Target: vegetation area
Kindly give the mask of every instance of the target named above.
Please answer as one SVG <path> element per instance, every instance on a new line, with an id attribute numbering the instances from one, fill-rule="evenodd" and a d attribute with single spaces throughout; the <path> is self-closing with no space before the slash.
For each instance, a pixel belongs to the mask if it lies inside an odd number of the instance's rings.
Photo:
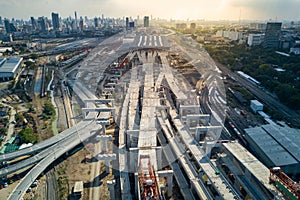
<path id="1" fill-rule="evenodd" d="M 55 109 L 51 102 L 50 101 L 46 101 L 43 107 L 43 118 L 48 119 L 53 118 L 55 115 Z"/>
<path id="2" fill-rule="evenodd" d="M 22 143 L 36 143 L 38 142 L 38 138 L 37 137 L 34 133 L 32 128 L 24 128 L 26 129 L 21 130 L 19 134 L 21 139 Z"/>
<path id="3" fill-rule="evenodd" d="M 219 62 L 227 66 L 234 71 L 240 70 L 258 80 L 266 88 L 277 95 L 280 101 L 292 109 L 300 110 L 300 61 L 299 56 L 292 55 L 289 57 L 280 55 L 271 50 L 258 47 L 249 48 L 244 45 L 231 44 L 229 45 L 224 45 L 220 46 L 212 45 L 205 45 L 206 49 L 215 61 Z M 277 71 L 276 68 L 281 68 L 286 71 Z"/>

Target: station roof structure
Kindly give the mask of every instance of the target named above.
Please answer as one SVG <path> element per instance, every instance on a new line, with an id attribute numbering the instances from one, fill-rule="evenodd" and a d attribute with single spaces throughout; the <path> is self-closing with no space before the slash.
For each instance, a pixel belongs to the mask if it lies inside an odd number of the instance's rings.
<path id="1" fill-rule="evenodd" d="M 23 58 L 17 58 L 11 57 L 13 58 L 5 59 L 7 58 L 1 59 L 0 57 L 0 73 L 15 73 L 15 72 L 18 68 L 19 64 L 22 62 Z"/>

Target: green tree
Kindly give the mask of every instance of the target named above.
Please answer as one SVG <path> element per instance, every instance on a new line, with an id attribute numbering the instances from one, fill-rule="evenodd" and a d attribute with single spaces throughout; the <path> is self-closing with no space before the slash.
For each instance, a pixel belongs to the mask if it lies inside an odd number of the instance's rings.
<path id="1" fill-rule="evenodd" d="M 7 128 L 1 127 L 0 130 L 0 135 L 6 135 L 7 133 L 6 134 Z"/>
<path id="2" fill-rule="evenodd" d="M 21 141 L 24 143 L 34 143 L 38 142 L 38 139 L 31 128 L 26 128 L 22 130 L 22 132 L 21 130 L 19 134 L 21 138 Z"/>
<path id="3" fill-rule="evenodd" d="M 47 101 L 47 103 L 46 101 L 43 107 L 43 113 L 49 116 L 51 116 L 55 113 L 55 109 L 51 102 Z"/>

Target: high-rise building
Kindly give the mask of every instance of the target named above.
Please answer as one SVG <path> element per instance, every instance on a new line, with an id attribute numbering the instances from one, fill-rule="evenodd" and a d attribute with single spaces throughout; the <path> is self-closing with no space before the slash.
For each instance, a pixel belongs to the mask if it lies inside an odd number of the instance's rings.
<path id="1" fill-rule="evenodd" d="M 130 18 L 126 17 L 126 30 L 130 29 L 129 28 L 129 19 Z"/>
<path id="2" fill-rule="evenodd" d="M 79 27 L 82 32 L 84 29 L 84 22 L 82 17 L 80 18 Z"/>
<path id="3" fill-rule="evenodd" d="M 78 21 L 77 16 L 77 12 L 75 10 L 75 22 L 76 30 L 78 27 Z"/>
<path id="4" fill-rule="evenodd" d="M 8 19 L 4 19 L 4 24 L 6 32 L 7 33 L 11 33 L 10 27 L 10 23 Z"/>
<path id="5" fill-rule="evenodd" d="M 36 30 L 37 26 L 36 19 L 35 21 L 34 17 L 31 17 L 31 20 L 32 30 Z"/>
<path id="6" fill-rule="evenodd" d="M 97 17 L 94 18 L 94 23 L 96 29 L 99 25 L 99 21 Z"/>
<path id="7" fill-rule="evenodd" d="M 55 30 L 59 30 L 60 25 L 59 22 L 59 17 L 58 13 L 53 13 L 52 11 L 52 21 L 53 29 Z"/>
<path id="8" fill-rule="evenodd" d="M 149 16 L 144 16 L 144 27 L 149 27 Z"/>
<path id="9" fill-rule="evenodd" d="M 0 25 L 4 24 L 3 23 L 1 15 L 0 18 Z"/>
<path id="10" fill-rule="evenodd" d="M 265 33 L 265 37 L 263 45 L 266 48 L 278 48 L 279 46 L 279 41 L 281 32 L 281 28 L 282 24 L 281 22 L 268 22 L 267 25 Z"/>
<path id="11" fill-rule="evenodd" d="M 42 32 L 46 32 L 46 21 L 44 17 L 39 17 L 38 20 L 39 28 Z"/>

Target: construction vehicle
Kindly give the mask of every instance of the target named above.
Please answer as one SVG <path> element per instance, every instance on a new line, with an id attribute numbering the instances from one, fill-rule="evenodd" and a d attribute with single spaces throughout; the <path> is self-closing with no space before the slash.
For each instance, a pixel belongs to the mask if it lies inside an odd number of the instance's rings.
<path id="1" fill-rule="evenodd" d="M 162 198 L 160 197 L 157 179 L 150 160 L 150 156 L 148 155 L 141 155 L 140 158 L 138 172 L 138 177 L 140 189 L 141 200 L 161 200 Z"/>
<path id="2" fill-rule="evenodd" d="M 275 184 L 275 185 L 283 194 L 283 195 L 289 199 L 294 200 L 299 200 L 300 198 L 300 183 L 298 183 L 294 181 L 283 172 L 280 167 L 274 167 L 270 169 L 270 173 L 269 182 Z"/>

